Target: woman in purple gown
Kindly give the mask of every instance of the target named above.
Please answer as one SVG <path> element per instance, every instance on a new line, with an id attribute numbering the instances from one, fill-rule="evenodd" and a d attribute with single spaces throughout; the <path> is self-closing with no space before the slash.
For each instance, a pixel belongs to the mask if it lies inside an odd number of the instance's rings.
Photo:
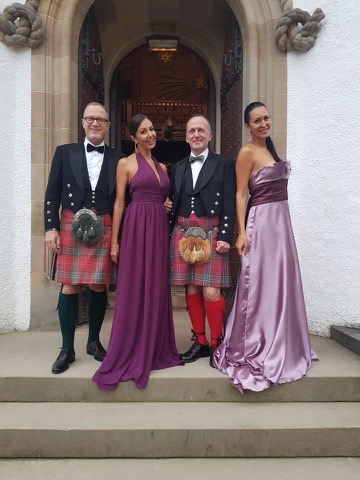
<path id="1" fill-rule="evenodd" d="M 167 198 L 170 183 L 165 166 L 160 164 L 152 157 L 151 153 L 156 144 L 156 132 L 151 122 L 145 115 L 137 114 L 130 120 L 129 129 L 131 138 L 135 143 L 135 153 L 119 161 L 116 174 L 116 197 L 113 216 L 110 258 L 119 264 L 117 289 L 113 321 L 107 354 L 100 367 L 93 377 L 99 389 L 114 390 L 120 381 L 133 380 L 139 389 L 145 388 L 152 370 L 162 369 L 181 364 L 175 341 L 169 282 L 169 229 L 167 215 L 164 204 Z M 124 215 L 120 246 L 118 241 L 121 222 L 125 205 L 125 190 L 129 187 L 131 201 Z"/>
<path id="2" fill-rule="evenodd" d="M 223 342 L 214 353 L 214 364 L 219 370 L 228 375 L 232 384 L 242 393 L 246 390 L 261 391 L 273 384 L 280 384 L 296 380 L 304 376 L 316 356 L 311 350 L 298 257 L 291 223 L 287 198 L 287 184 L 291 169 L 290 163 L 279 158 L 270 136 L 271 119 L 267 108 L 260 102 L 253 102 L 245 109 L 244 120 L 245 126 L 248 130 L 248 143 L 240 150 L 236 162 L 237 191 L 236 196 L 237 217 L 239 232 L 236 247 L 243 259 L 231 310 L 225 322 Z M 247 189 L 251 194 L 247 222 L 245 226 Z"/>

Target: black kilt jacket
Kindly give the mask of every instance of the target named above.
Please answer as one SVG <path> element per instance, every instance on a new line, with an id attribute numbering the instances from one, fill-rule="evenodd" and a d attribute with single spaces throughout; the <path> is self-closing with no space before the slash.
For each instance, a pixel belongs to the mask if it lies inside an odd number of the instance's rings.
<path id="1" fill-rule="evenodd" d="M 83 142 L 76 144 L 70 144 L 57 146 L 51 166 L 44 202 L 44 224 L 45 230 L 55 229 L 60 230 L 60 215 L 59 210 L 60 206 L 75 213 L 84 206 L 83 204 L 85 196 L 85 181 L 90 181 L 85 177 L 87 174 L 87 170 L 84 166 L 86 161 L 84 144 Z M 120 152 L 105 145 L 104 158 L 108 172 L 108 188 L 109 196 L 106 200 L 106 205 L 96 204 L 95 206 L 99 214 L 112 213 L 113 206 L 115 201 L 116 171 L 118 160 L 125 156 Z"/>
<path id="2" fill-rule="evenodd" d="M 208 217 L 220 216 L 220 222 L 218 236 L 218 240 L 227 242 L 231 244 L 235 221 L 235 216 L 236 212 L 235 205 L 236 188 L 235 169 L 235 162 L 226 158 L 225 156 L 209 152 L 208 156 L 204 164 L 200 173 L 199 178 L 194 190 L 199 195 Z M 185 173 L 189 160 L 188 156 L 173 165 L 170 172 L 170 178 L 171 182 L 170 191 L 170 198 L 173 203 L 172 210 L 170 214 L 170 230 L 174 228 L 176 221 L 178 203 Z"/>

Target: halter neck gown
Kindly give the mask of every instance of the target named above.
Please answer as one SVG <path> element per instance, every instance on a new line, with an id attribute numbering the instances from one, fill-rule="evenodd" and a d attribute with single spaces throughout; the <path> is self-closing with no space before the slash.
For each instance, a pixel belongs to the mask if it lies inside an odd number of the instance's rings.
<path id="1" fill-rule="evenodd" d="M 232 384 L 242 393 L 246 390 L 261 391 L 273 384 L 280 384 L 296 380 L 305 375 L 313 360 L 318 358 L 311 350 L 298 256 L 292 228 L 287 198 L 287 184 L 291 169 L 290 163 L 285 161 L 275 163 L 257 170 L 250 178 L 248 186 L 251 196 L 251 204 L 246 229 L 248 241 L 248 250 L 246 255 L 242 256 L 241 269 L 230 313 L 225 321 L 223 342 L 215 352 L 214 363 L 220 371 L 228 375 Z"/>
<path id="2" fill-rule="evenodd" d="M 172 309 L 169 282 L 169 224 L 164 202 L 168 194 L 170 183 L 169 178 L 155 160 L 156 168 L 160 182 L 149 164 L 141 154 L 137 154 L 138 169 L 130 183 L 131 201 L 125 212 L 121 237 L 117 288 L 113 320 L 109 344 L 106 356 L 100 367 L 93 377 L 99 388 L 105 390 L 114 390 L 119 382 L 133 380 L 139 389 L 145 388 L 151 371 L 170 367 L 181 364 L 175 343 Z"/>

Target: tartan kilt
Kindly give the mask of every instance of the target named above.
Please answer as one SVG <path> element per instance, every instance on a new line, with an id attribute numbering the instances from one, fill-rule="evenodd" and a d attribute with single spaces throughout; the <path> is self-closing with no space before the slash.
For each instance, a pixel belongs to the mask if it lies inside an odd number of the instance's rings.
<path id="1" fill-rule="evenodd" d="M 231 286 L 231 280 L 229 270 L 229 258 L 228 253 L 220 254 L 216 251 L 216 245 L 220 220 L 220 216 L 212 217 L 197 217 L 193 212 L 188 218 L 177 216 L 176 223 L 171 237 L 170 246 L 170 281 L 172 285 L 186 285 L 191 283 L 200 286 L 208 286 L 218 288 Z M 179 250 L 179 242 L 184 236 L 186 230 L 194 226 L 198 226 L 206 230 L 211 230 L 208 234 L 208 239 L 211 246 L 211 255 L 209 260 L 203 265 L 193 265 L 184 261 L 180 255 Z"/>
<path id="2" fill-rule="evenodd" d="M 117 271 L 117 265 L 111 261 L 110 256 L 111 226 L 112 220 L 109 214 L 101 216 L 104 223 L 104 235 L 102 240 L 94 245 L 86 245 L 76 240 L 72 233 L 72 223 L 74 216 L 74 212 L 63 208 L 61 215 L 60 238 L 60 250 L 55 256 L 53 260 L 50 273 L 50 277 L 60 283 L 71 285 L 80 285 L 99 284 L 104 285 L 116 283 Z"/>

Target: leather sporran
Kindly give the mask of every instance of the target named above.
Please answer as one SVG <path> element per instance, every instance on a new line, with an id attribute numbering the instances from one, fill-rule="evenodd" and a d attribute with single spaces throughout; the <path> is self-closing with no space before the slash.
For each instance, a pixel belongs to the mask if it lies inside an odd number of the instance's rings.
<path id="1" fill-rule="evenodd" d="M 89 209 L 84 208 L 76 212 L 72 224 L 72 233 L 76 240 L 87 245 L 93 245 L 99 242 L 103 238 L 104 232 L 104 225 L 102 220 L 96 213 Z"/>
<path id="2" fill-rule="evenodd" d="M 199 227 L 190 227 L 185 233 L 184 237 L 179 241 L 179 252 L 184 261 L 190 264 L 197 265 L 202 265 L 206 263 L 209 259 L 211 254 L 211 246 L 205 231 Z"/>

